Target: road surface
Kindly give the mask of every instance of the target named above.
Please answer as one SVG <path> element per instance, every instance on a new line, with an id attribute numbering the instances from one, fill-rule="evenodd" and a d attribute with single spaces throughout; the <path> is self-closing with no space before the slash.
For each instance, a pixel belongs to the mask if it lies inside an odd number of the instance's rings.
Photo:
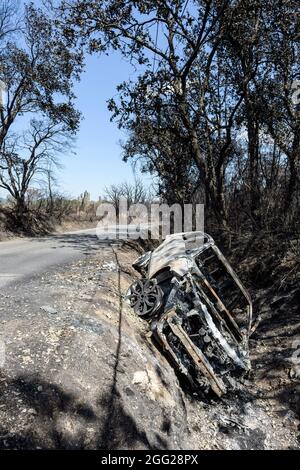
<path id="1" fill-rule="evenodd" d="M 106 243 L 97 239 L 95 228 L 37 238 L 19 239 L 0 243 L 0 289 L 14 281 L 44 272 L 55 266 L 65 264 L 74 261 L 83 257 L 99 247 L 100 244 Z"/>
<path id="2" fill-rule="evenodd" d="M 135 226 L 118 225 L 108 227 L 104 234 L 107 239 L 99 239 L 96 233 L 96 228 L 81 230 L 37 238 L 21 239 L 4 242 L 0 242 L 0 289 L 13 282 L 33 275 L 40 274 L 55 266 L 62 265 L 75 261 L 89 254 L 94 250 L 107 245 L 111 242 L 125 239 L 133 233 L 145 231 L 147 234 L 148 225 L 141 225 L 138 230 Z"/>

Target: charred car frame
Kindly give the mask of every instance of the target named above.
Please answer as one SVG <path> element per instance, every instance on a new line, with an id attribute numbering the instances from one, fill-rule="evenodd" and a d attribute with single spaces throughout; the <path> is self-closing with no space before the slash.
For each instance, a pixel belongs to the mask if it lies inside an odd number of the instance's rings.
<path id="1" fill-rule="evenodd" d="M 252 305 L 250 297 L 244 286 L 210 236 L 201 232 L 170 234 L 158 248 L 141 256 L 132 266 L 143 276 L 131 285 L 128 292 L 130 303 L 136 314 L 145 319 L 150 323 L 154 337 L 175 367 L 186 376 L 192 386 L 207 392 L 211 389 L 219 398 L 230 389 L 236 388 L 240 376 L 250 369 L 248 342 L 252 317 Z"/>

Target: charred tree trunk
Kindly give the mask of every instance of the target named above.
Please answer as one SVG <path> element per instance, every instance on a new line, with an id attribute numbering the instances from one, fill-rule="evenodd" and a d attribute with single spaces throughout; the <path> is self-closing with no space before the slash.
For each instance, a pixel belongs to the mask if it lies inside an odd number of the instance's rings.
<path id="1" fill-rule="evenodd" d="M 27 224 L 28 220 L 27 219 L 28 209 L 25 198 L 25 194 L 21 193 L 16 196 L 15 216 L 16 218 L 17 225 L 22 229 L 28 229 Z"/>
<path id="2" fill-rule="evenodd" d="M 299 187 L 299 172 L 300 150 L 300 135 L 296 131 L 293 144 L 293 148 L 291 153 L 288 157 L 289 165 L 289 179 L 287 188 L 286 192 L 284 209 L 285 213 L 292 213 L 294 208 L 295 198 L 297 191 Z"/>
<path id="3" fill-rule="evenodd" d="M 261 198 L 259 182 L 259 123 L 252 104 L 249 99 L 246 101 L 247 115 L 247 126 L 248 144 L 249 166 L 249 188 L 250 192 L 249 196 L 250 202 L 250 212 L 253 224 L 258 229 L 261 225 Z"/>
<path id="4" fill-rule="evenodd" d="M 217 177 L 212 155 L 208 157 L 208 161 L 204 160 L 203 154 L 200 148 L 197 131 L 190 119 L 187 112 L 187 105 L 181 96 L 180 110 L 183 122 L 190 136 L 192 152 L 195 163 L 199 171 L 206 195 L 206 205 L 210 206 L 214 213 L 217 221 L 222 229 L 229 230 L 226 213 L 224 193 L 224 174 L 222 180 L 222 173 L 221 171 Z"/>

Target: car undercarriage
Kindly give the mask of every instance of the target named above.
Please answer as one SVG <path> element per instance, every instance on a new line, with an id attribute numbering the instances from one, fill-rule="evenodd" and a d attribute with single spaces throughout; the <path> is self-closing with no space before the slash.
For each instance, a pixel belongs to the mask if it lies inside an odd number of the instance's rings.
<path id="1" fill-rule="evenodd" d="M 142 277 L 131 285 L 127 295 L 136 314 L 148 321 L 154 339 L 176 369 L 187 378 L 193 388 L 207 393 L 211 391 L 220 397 L 230 390 L 236 389 L 242 376 L 249 371 L 251 367 L 249 358 L 248 343 L 252 317 L 252 304 L 249 294 L 211 237 L 203 232 L 191 232 L 169 235 L 158 248 L 141 256 L 133 265 Z"/>

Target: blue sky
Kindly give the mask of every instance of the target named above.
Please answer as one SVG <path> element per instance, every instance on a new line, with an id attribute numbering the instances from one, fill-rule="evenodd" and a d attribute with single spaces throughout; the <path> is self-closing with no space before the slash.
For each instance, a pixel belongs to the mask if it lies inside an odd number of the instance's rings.
<path id="1" fill-rule="evenodd" d="M 118 84 L 134 75 L 133 67 L 116 52 L 111 52 L 109 56 L 103 55 L 86 56 L 86 68 L 79 83 L 75 83 L 76 105 L 82 113 L 83 117 L 80 128 L 76 138 L 74 151 L 76 155 L 64 155 L 61 159 L 62 169 L 58 170 L 57 177 L 59 190 L 67 196 L 76 197 L 87 189 L 91 194 L 92 199 L 96 200 L 102 195 L 106 186 L 119 183 L 126 180 L 133 182 L 136 177 L 141 177 L 147 186 L 151 185 L 152 181 L 150 176 L 140 175 L 137 169 L 134 171 L 130 163 L 123 163 L 122 158 L 122 151 L 119 140 L 125 140 L 126 136 L 117 126 L 116 122 L 110 122 L 111 115 L 107 108 L 107 100 L 116 95 L 116 88 Z M 17 124 L 17 129 L 24 126 L 24 118 L 20 118 L 23 124 Z M 0 189 L 0 196 L 5 196 L 6 192 Z M 40 0 L 33 0 L 36 5 L 40 5 Z"/>
<path id="2" fill-rule="evenodd" d="M 107 108 L 107 100 L 116 95 L 116 88 L 119 83 L 129 78 L 134 72 L 132 66 L 116 52 L 109 55 L 87 56 L 85 72 L 82 74 L 81 81 L 75 84 L 76 106 L 82 112 L 83 116 L 79 131 L 76 137 L 74 150 L 77 155 L 62 155 L 60 162 L 63 166 L 56 174 L 59 190 L 67 196 L 77 197 L 87 189 L 91 194 L 91 199 L 96 200 L 103 194 L 105 187 L 111 184 L 117 184 L 123 181 L 133 181 L 137 177 L 141 177 L 147 186 L 151 184 L 151 178 L 140 174 L 137 170 L 133 171 L 131 164 L 122 162 L 122 150 L 119 142 L 126 139 L 126 135 L 118 128 L 116 122 L 110 122 L 111 115 Z M 28 123 L 26 118 L 20 118 L 21 122 L 16 123 L 17 129 L 23 129 Z M 0 190 L 0 196 L 6 196 L 5 190 Z"/>
<path id="3" fill-rule="evenodd" d="M 65 167 L 58 173 L 58 178 L 61 189 L 70 195 L 77 196 L 85 190 L 90 191 L 92 198 L 97 199 L 103 192 L 105 186 L 127 180 L 134 181 L 135 175 L 131 165 L 122 161 L 122 150 L 118 141 L 126 139 L 125 134 L 117 128 L 117 124 L 110 121 L 110 113 L 107 108 L 107 100 L 116 94 L 116 86 L 121 82 L 129 78 L 133 71 L 132 67 L 115 52 L 107 56 L 97 56 L 87 57 L 86 72 L 82 75 L 81 82 L 75 85 L 75 92 L 77 96 L 77 107 L 83 114 L 83 119 L 76 140 L 76 156 L 64 156 L 62 163 Z M 146 176 L 145 183 L 149 180 Z"/>

